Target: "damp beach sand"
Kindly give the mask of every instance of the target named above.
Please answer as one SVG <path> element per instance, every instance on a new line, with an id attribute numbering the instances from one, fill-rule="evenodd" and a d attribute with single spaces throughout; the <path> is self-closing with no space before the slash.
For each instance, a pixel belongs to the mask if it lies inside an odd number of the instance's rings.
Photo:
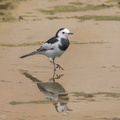
<path id="1" fill-rule="evenodd" d="M 120 106 L 119 108 L 120 100 L 120 55 L 119 53 L 120 49 L 120 35 L 119 31 L 120 25 L 120 7 L 119 0 L 90 0 L 86 1 L 82 0 L 77 1 L 69 0 L 71 1 L 57 0 L 18 0 L 20 1 L 12 0 L 0 0 L 0 96 L 0 119 L 13 120 L 85 120 L 120 120 Z M 49 62 L 47 57 L 40 55 L 32 56 L 21 60 L 19 57 L 36 49 L 52 36 L 55 34 L 55 31 L 62 27 L 65 27 L 75 34 L 69 37 L 71 44 L 67 51 L 58 59 L 56 57 L 56 62 L 60 64 L 65 69 L 64 71 L 58 70 L 54 74 L 53 69 L 53 65 Z M 53 74 L 55 75 L 55 79 L 53 79 Z M 59 110 L 63 108 L 63 110 Z"/>

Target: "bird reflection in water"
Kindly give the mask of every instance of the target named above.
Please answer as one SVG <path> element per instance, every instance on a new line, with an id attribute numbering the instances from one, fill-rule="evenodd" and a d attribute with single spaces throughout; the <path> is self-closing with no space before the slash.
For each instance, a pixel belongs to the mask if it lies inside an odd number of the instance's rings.
<path id="1" fill-rule="evenodd" d="M 30 74 L 27 72 L 23 72 L 23 76 L 24 75 L 28 78 L 32 80 L 32 81 L 37 83 L 37 86 L 41 92 L 45 95 L 46 99 L 48 99 L 52 101 L 54 106 L 55 106 L 56 111 L 63 114 L 66 114 L 70 111 L 72 110 L 67 107 L 67 102 L 69 101 L 69 97 L 67 92 L 65 90 L 62 85 L 57 82 L 55 82 L 55 80 L 60 78 L 64 75 L 63 74 L 61 75 L 57 75 L 54 70 L 53 77 L 49 79 L 49 82 L 43 82 L 38 79 L 34 77 Z"/>

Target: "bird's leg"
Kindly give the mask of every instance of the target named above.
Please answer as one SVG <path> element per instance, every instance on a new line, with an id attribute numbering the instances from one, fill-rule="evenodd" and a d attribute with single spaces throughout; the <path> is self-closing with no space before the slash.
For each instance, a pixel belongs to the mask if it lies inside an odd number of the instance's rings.
<path id="1" fill-rule="evenodd" d="M 64 70 L 60 65 L 55 63 L 55 59 L 53 59 L 54 69 L 55 71 L 57 67 L 58 68 L 60 69 L 58 70 Z M 56 68 L 55 66 L 56 64 Z"/>
<path id="2" fill-rule="evenodd" d="M 64 70 L 60 65 L 55 63 L 55 59 L 50 58 L 50 62 L 52 62 L 54 66 L 54 71 L 56 71 L 56 68 L 59 68 L 59 70 Z"/>
<path id="3" fill-rule="evenodd" d="M 50 62 L 53 63 L 54 67 L 54 72 L 55 74 L 56 69 L 55 65 L 56 65 L 54 61 L 54 58 L 49 58 Z M 54 76 L 56 74 L 52 75 Z"/>
<path id="4" fill-rule="evenodd" d="M 52 78 L 49 79 L 49 81 L 55 82 L 55 77 L 56 71 L 54 70 Z"/>
<path id="5" fill-rule="evenodd" d="M 54 65 L 54 73 L 55 73 L 56 70 L 56 66 L 55 66 L 56 65 L 53 59 L 53 65 Z M 55 75 L 55 74 L 54 74 Z"/>

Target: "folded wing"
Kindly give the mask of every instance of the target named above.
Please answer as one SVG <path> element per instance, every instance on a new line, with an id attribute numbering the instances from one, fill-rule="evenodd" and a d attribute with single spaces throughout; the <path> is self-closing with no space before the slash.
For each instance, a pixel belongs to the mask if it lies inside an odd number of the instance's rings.
<path id="1" fill-rule="evenodd" d="M 55 37 L 53 37 L 50 39 L 38 49 L 37 48 L 37 52 L 46 51 L 46 50 L 50 50 L 54 49 L 55 45 L 58 41 L 59 40 Z"/>

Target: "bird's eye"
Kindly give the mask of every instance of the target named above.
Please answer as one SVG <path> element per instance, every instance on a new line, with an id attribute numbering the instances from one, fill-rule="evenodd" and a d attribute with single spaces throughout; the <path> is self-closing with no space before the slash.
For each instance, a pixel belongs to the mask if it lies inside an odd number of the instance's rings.
<path id="1" fill-rule="evenodd" d="M 65 34 L 65 32 L 63 32 L 61 33 Z"/>

